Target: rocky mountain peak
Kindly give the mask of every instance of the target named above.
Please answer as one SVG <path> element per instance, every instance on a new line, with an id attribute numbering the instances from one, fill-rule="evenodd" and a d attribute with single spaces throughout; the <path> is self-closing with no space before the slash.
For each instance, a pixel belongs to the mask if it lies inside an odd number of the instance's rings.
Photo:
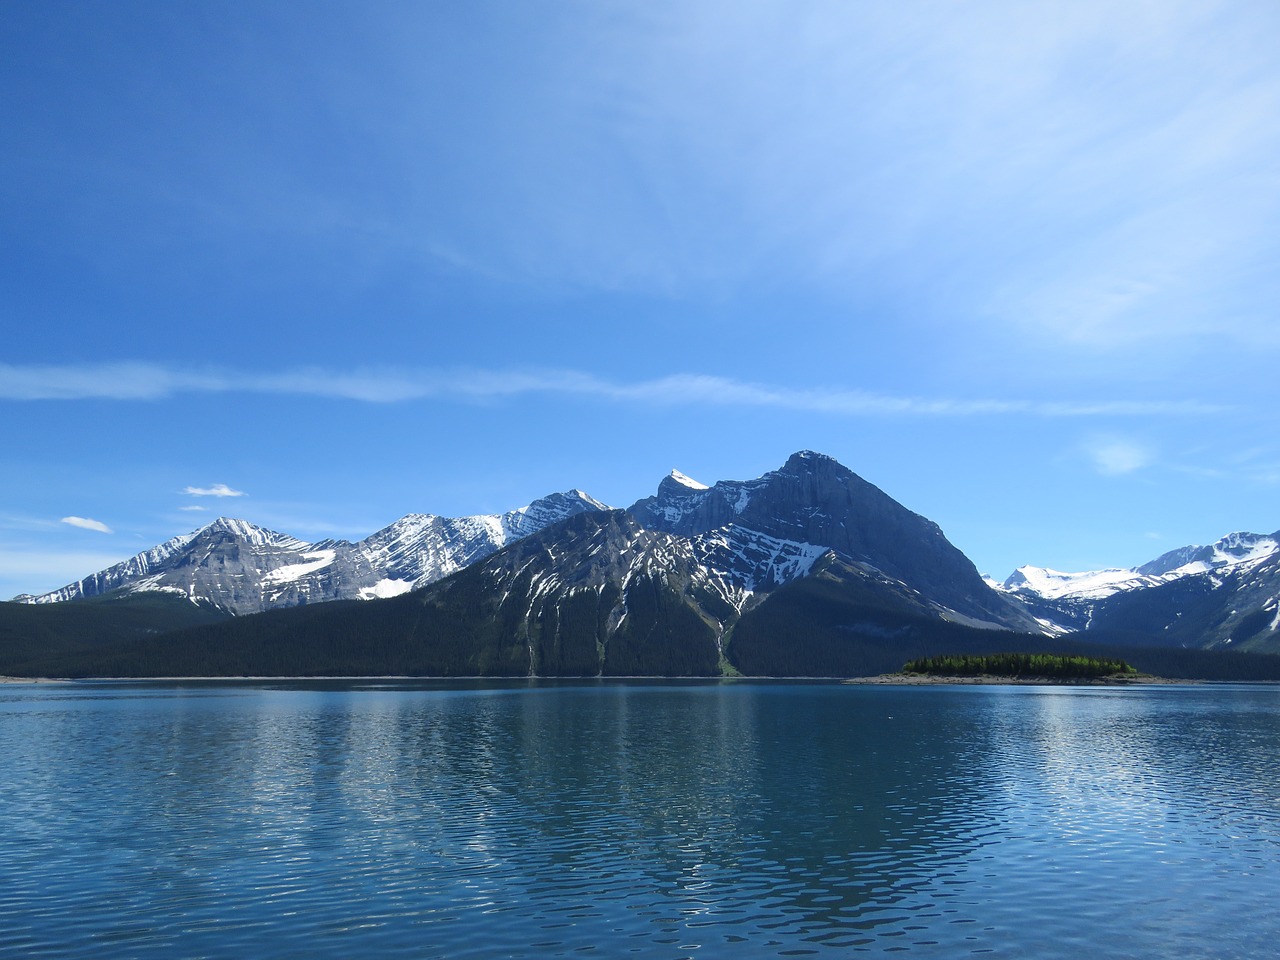
<path id="1" fill-rule="evenodd" d="M 193 532 L 175 538 L 119 564 L 44 595 L 20 598 L 26 603 L 48 603 L 101 595 L 115 590 L 174 593 L 239 614 L 330 600 L 394 596 L 437 580 L 489 555 L 516 539 L 578 514 L 609 509 L 577 489 L 549 495 L 506 514 L 453 518 L 411 513 L 355 544 L 341 539 L 309 543 L 237 518 L 222 516 Z"/>
<path id="2" fill-rule="evenodd" d="M 681 498 L 698 494 L 709 489 L 709 487 L 689 477 L 678 470 L 673 469 L 659 484 L 657 496 L 661 498 Z"/>
<path id="3" fill-rule="evenodd" d="M 779 472 L 795 473 L 808 472 L 826 467 L 834 466 L 847 471 L 836 459 L 825 454 L 809 450 L 801 450 L 790 456 Z"/>
<path id="4" fill-rule="evenodd" d="M 781 468 L 749 481 L 719 481 L 710 488 L 694 490 L 667 477 L 660 485 L 656 496 L 639 500 L 629 511 L 643 527 L 691 538 L 733 525 L 781 541 L 825 547 L 851 560 L 870 564 L 886 575 L 937 598 L 946 606 L 979 620 L 1016 621 L 1022 616 L 988 587 L 967 557 L 947 541 L 938 525 L 912 512 L 831 457 L 811 451 L 799 451 L 788 458 Z"/>

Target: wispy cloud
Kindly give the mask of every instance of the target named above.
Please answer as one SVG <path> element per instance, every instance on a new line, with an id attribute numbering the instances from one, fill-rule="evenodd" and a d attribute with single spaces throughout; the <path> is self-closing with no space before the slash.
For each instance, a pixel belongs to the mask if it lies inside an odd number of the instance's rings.
<path id="1" fill-rule="evenodd" d="M 699 290 L 761 274 L 888 291 L 901 302 L 920 289 L 946 297 L 948 312 L 1053 342 L 1103 350 L 1206 336 L 1277 345 L 1269 310 L 1277 286 L 1266 253 L 1277 211 L 1274 165 L 1280 130 L 1271 120 L 1280 102 L 1274 11 L 1267 4 L 1211 0 L 1116 5 L 1105 0 L 1077 0 L 1045 10 L 1000 0 L 962 4 L 787 4 L 714 1 L 696 4 L 622 6 L 607 20 L 575 18 L 572 29 L 592 32 L 552 48 L 573 50 L 572 75 L 589 77 L 596 97 L 571 101 L 586 117 L 547 111 L 538 127 L 503 126 L 503 136 L 541 134 L 571 120 L 600 134 L 585 150 L 577 137 L 556 137 L 574 148 L 512 151 L 522 168 L 473 163 L 476 202 L 503 210 L 505 259 L 512 269 L 598 283 Z M 521 83 L 535 108 L 560 73 L 543 64 L 545 72 Z M 916 267 L 935 282 L 917 283 Z"/>
<path id="2" fill-rule="evenodd" d="M 1154 458 L 1152 451 L 1146 445 L 1122 437 L 1098 437 L 1086 442 L 1082 450 L 1097 472 L 1105 476 L 1118 476 L 1133 473 L 1151 464 Z"/>
<path id="3" fill-rule="evenodd" d="M 112 529 L 104 523 L 98 520 L 73 516 L 61 518 L 62 523 L 79 528 L 108 534 L 113 533 Z"/>
<path id="4" fill-rule="evenodd" d="M 1047 417 L 1104 417 L 1192 416 L 1225 413 L 1230 407 L 1193 400 L 1170 399 L 1136 400 L 1095 399 L 1056 401 L 1009 398 L 897 396 L 840 387 L 799 388 L 743 381 L 714 375 L 684 373 L 625 383 L 574 370 L 420 370 L 366 369 L 339 371 L 312 368 L 253 374 L 224 370 L 189 372 L 151 364 L 126 364 L 21 366 L 0 364 L 0 400 L 159 400 L 190 393 L 256 393 L 303 396 L 374 403 L 394 403 L 434 398 L 467 401 L 495 401 L 533 394 L 578 396 L 663 406 L 692 403 L 741 408 L 771 408 L 845 416 L 919 416 L 934 417 L 1024 415 Z M 196 496 L 243 496 L 222 484 L 211 488 L 188 487 L 184 492 Z"/>
<path id="5" fill-rule="evenodd" d="M 187 486 L 182 492 L 188 495 L 202 497 L 233 498 L 246 496 L 244 492 L 231 488 L 225 484 L 220 483 L 209 487 L 203 487 Z"/>
<path id="6" fill-rule="evenodd" d="M 190 512 L 206 512 L 209 508 L 199 505 L 187 505 L 178 507 L 179 511 Z"/>

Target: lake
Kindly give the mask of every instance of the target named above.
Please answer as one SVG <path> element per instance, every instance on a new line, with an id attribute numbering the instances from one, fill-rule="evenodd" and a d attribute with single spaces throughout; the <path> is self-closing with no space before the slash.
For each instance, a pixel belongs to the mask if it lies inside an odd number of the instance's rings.
<path id="1" fill-rule="evenodd" d="M 1280 688 L 1260 686 L 1022 687 L 897 687 L 781 682 L 232 682 L 0 685 L 0 956 L 93 958 L 548 957 L 733 958 L 905 954 L 928 957 L 1215 958 L 1274 956 L 1280 924 Z"/>

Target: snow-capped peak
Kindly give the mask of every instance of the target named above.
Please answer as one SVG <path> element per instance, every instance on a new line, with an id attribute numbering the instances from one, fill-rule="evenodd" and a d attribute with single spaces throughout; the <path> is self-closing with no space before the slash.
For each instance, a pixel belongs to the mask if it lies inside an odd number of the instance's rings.
<path id="1" fill-rule="evenodd" d="M 439 579 L 523 536 L 582 512 L 610 509 L 578 489 L 547 496 L 504 514 L 451 518 L 412 513 L 355 544 L 341 539 L 309 543 L 237 518 L 221 517 L 191 533 L 175 538 L 119 564 L 47 594 L 20 598 L 26 603 L 48 603 L 99 595 L 115 590 L 173 592 L 197 601 L 209 601 L 233 613 L 249 613 L 274 607 L 336 599 L 388 597 Z"/>
<path id="2" fill-rule="evenodd" d="M 1045 598 L 1056 599 L 1067 595 L 1094 598 L 1101 598 L 1146 581 L 1145 577 L 1130 569 L 1111 568 L 1102 570 L 1072 573 L 1027 565 L 1018 568 L 999 586 L 1006 591 L 1033 593 Z"/>
<path id="3" fill-rule="evenodd" d="M 698 491 L 710 489 L 708 486 L 697 481 L 676 469 L 674 469 L 669 473 L 669 478 L 679 484 L 692 490 Z"/>
<path id="4" fill-rule="evenodd" d="M 193 537 L 220 532 L 228 534 L 234 538 L 256 546 L 270 546 L 282 549 L 303 550 L 308 549 L 311 545 L 294 537 L 264 528 L 245 520 L 227 517 L 220 517 L 194 533 Z"/>
<path id="5" fill-rule="evenodd" d="M 1067 597 L 1098 600 L 1120 592 L 1214 571 L 1237 568 L 1266 559 L 1280 551 L 1280 538 L 1236 531 L 1208 546 L 1192 545 L 1170 551 L 1141 566 L 1123 569 L 1117 568 L 1071 573 L 1033 566 L 1018 567 L 1000 586 L 1005 591 L 1037 595 L 1048 600 Z"/>

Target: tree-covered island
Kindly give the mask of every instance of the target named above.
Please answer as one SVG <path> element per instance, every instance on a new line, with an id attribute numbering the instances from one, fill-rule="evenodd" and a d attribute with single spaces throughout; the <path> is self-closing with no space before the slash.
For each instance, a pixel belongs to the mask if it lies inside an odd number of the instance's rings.
<path id="1" fill-rule="evenodd" d="M 1001 653 L 986 655 L 947 655 L 919 658 L 907 662 L 902 669 L 903 674 L 952 677 L 972 677 L 985 676 L 1021 679 L 1041 678 L 1062 681 L 1136 677 L 1139 671 L 1123 660 L 1088 656 L 1020 653 Z"/>

